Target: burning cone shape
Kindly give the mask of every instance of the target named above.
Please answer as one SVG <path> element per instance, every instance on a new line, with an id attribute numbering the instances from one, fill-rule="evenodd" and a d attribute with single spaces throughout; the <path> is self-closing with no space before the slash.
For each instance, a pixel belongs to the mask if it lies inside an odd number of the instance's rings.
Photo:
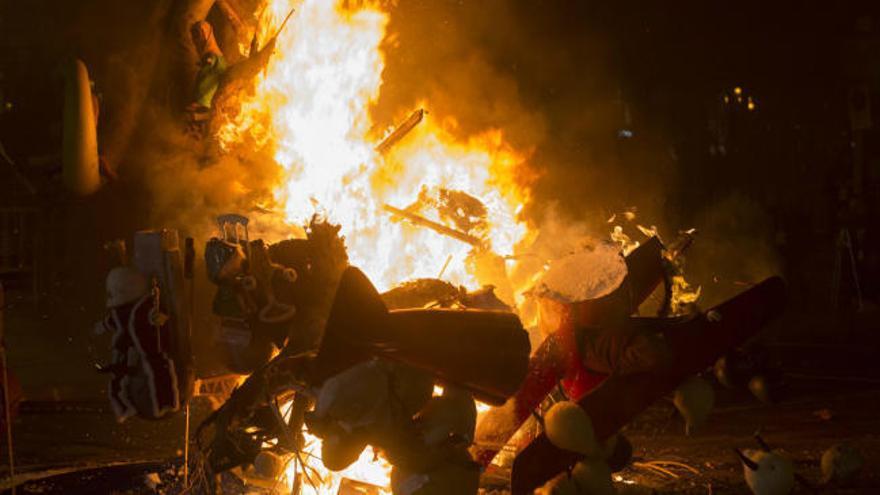
<path id="1" fill-rule="evenodd" d="M 562 401 L 553 405 L 546 413 L 544 419 L 544 426 L 548 439 L 559 448 L 581 454 L 590 457 L 602 457 L 603 450 L 595 438 L 591 420 L 584 410 L 576 403 L 569 401 Z"/>
<path id="2" fill-rule="evenodd" d="M 788 495 L 793 489 L 795 481 L 794 466 L 788 458 L 777 451 L 755 450 L 748 449 L 743 451 L 737 449 L 736 452 L 742 462 L 745 481 L 754 495 Z"/>
<path id="3" fill-rule="evenodd" d="M 389 313 L 388 337 L 384 342 L 375 344 L 377 354 L 431 372 L 442 382 L 469 390 L 478 400 L 499 406 L 516 392 L 526 375 L 530 347 L 528 336 L 516 315 L 504 312 L 473 310 L 400 310 Z"/>
<path id="4" fill-rule="evenodd" d="M 695 376 L 688 379 L 675 390 L 673 398 L 673 403 L 686 422 L 686 435 L 690 435 L 704 424 L 714 405 L 715 396 L 713 387 L 705 380 Z"/>

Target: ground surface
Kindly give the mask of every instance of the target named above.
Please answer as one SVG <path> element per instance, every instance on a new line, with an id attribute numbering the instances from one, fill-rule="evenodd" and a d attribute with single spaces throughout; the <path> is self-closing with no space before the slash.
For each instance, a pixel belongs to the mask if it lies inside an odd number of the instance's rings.
<path id="1" fill-rule="evenodd" d="M 682 434 L 683 427 L 669 401 L 661 401 L 633 422 L 625 432 L 635 447 L 635 461 L 640 462 L 667 460 L 683 462 L 697 470 L 698 474 L 676 467 L 668 468 L 676 477 L 656 473 L 644 468 L 629 467 L 618 475 L 635 484 L 619 487 L 633 493 L 747 494 L 740 465 L 730 449 L 756 447 L 752 435 L 758 428 L 773 447 L 783 448 L 795 461 L 798 472 L 818 487 L 820 475 L 819 460 L 823 451 L 836 442 L 847 441 L 866 457 L 866 465 L 857 483 L 850 487 L 822 487 L 821 493 L 880 493 L 880 384 L 871 378 L 819 375 L 809 378 L 793 372 L 785 400 L 772 406 L 760 403 L 744 391 L 718 390 L 718 404 L 708 424 L 697 434 L 689 438 Z M 63 407 L 56 403 L 32 403 L 24 405 L 15 429 L 16 458 L 20 473 L 38 479 L 23 486 L 23 493 L 151 493 L 144 474 L 170 472 L 169 463 L 180 455 L 183 426 L 181 416 L 164 422 L 131 421 L 117 425 L 103 404 L 70 403 Z M 117 466 L 104 469 L 64 473 L 64 469 L 98 468 L 102 466 Z M 810 493 L 805 487 L 795 493 Z M 200 409 L 194 416 L 205 414 Z"/>
<path id="2" fill-rule="evenodd" d="M 862 475 L 852 487 L 823 486 L 818 493 L 880 493 L 880 386 L 873 384 L 854 385 L 828 380 L 792 380 L 792 395 L 786 402 L 767 406 L 748 397 L 721 397 L 725 402 L 714 410 L 709 422 L 702 431 L 690 438 L 683 436 L 683 424 L 673 415 L 673 406 L 668 403 L 659 404 L 647 412 L 629 427 L 626 433 L 635 447 L 635 455 L 640 461 L 672 460 L 686 463 L 700 472 L 695 474 L 683 469 L 669 468 L 679 478 L 673 478 L 641 468 L 630 467 L 620 474 L 623 478 L 634 481 L 659 493 L 732 494 L 748 493 L 741 466 L 732 448 L 758 448 L 752 434 L 759 428 L 765 441 L 774 448 L 782 448 L 794 460 L 797 471 L 819 489 L 821 476 L 820 461 L 823 451 L 837 442 L 845 441 L 859 450 L 866 460 Z M 801 486 L 794 493 L 811 493 L 808 488 Z"/>

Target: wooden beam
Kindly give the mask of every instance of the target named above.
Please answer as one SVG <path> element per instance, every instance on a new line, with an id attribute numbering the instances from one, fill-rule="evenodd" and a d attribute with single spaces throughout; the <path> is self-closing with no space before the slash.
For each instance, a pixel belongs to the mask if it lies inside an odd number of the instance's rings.
<path id="1" fill-rule="evenodd" d="M 664 372 L 643 373 L 624 376 L 611 376 L 604 383 L 580 400 L 579 404 L 591 418 L 597 440 L 604 441 L 652 404 L 673 390 L 683 381 L 714 363 L 721 355 L 751 338 L 770 320 L 782 310 L 785 297 L 785 285 L 780 277 L 772 277 L 729 300 L 667 331 L 664 335 L 675 357 L 671 366 Z M 512 495 L 527 495 L 579 460 L 579 455 L 556 447 L 542 433 L 517 455 L 512 468 L 511 487 Z"/>
<path id="2" fill-rule="evenodd" d="M 385 204 L 383 209 L 392 214 L 406 219 L 416 225 L 423 226 L 441 234 L 469 244 L 475 247 L 480 248 L 484 247 L 484 242 L 480 239 L 464 232 L 459 231 L 423 217 L 417 214 Z"/>

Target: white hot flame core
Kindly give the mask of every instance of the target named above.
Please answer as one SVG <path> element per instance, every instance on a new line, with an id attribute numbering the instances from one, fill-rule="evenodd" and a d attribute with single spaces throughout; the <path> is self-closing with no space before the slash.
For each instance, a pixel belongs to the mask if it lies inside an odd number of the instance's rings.
<path id="1" fill-rule="evenodd" d="M 351 466 L 341 471 L 331 472 L 324 467 L 320 459 L 321 447 L 321 439 L 305 432 L 305 448 L 300 457 L 306 465 L 305 469 L 299 465 L 296 457 L 291 459 L 283 476 L 292 490 L 295 482 L 299 487 L 299 495 L 336 495 L 344 479 L 348 479 L 361 482 L 380 487 L 380 495 L 391 495 L 390 484 L 390 474 L 391 466 L 382 456 L 377 456 L 372 447 L 368 446 Z"/>
<path id="2" fill-rule="evenodd" d="M 240 113 L 220 131 L 221 142 L 227 147 L 243 138 L 274 148 L 274 158 L 286 171 L 286 182 L 276 190 L 276 200 L 283 205 L 287 222 L 302 226 L 314 213 L 321 213 L 342 226 L 352 263 L 362 268 L 381 291 L 409 278 L 436 277 L 449 256 L 453 258 L 444 273 L 446 279 L 472 288 L 479 285 L 464 263 L 473 246 L 426 229 L 394 220 L 383 209 L 384 203 L 403 208 L 415 202 L 422 187 L 460 190 L 479 199 L 488 208 L 488 244 L 495 252 L 510 254 L 527 229 L 516 218 L 526 193 L 514 185 L 513 169 L 522 164 L 525 158 L 506 144 L 500 131 L 491 130 L 462 142 L 430 119 L 420 125 L 384 158 L 374 150 L 379 138 L 368 135 L 374 127 L 368 107 L 377 100 L 381 87 L 384 62 L 380 46 L 387 33 L 388 15 L 367 1 L 350 10 L 331 0 L 272 0 L 264 17 L 280 22 L 294 6 L 297 10 L 277 40 L 276 49 L 264 75 L 259 79 L 254 96 L 242 102 Z"/>

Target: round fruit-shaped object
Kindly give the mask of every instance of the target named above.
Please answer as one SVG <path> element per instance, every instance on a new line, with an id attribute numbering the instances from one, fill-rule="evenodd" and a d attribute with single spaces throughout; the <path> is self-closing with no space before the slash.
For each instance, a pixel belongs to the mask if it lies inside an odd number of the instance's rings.
<path id="1" fill-rule="evenodd" d="M 544 416 L 544 427 L 548 438 L 552 444 L 561 449 L 578 453 L 588 457 L 603 458 L 603 450 L 595 438 L 591 420 L 584 410 L 576 403 L 569 401 L 560 401 L 552 406 Z"/>

